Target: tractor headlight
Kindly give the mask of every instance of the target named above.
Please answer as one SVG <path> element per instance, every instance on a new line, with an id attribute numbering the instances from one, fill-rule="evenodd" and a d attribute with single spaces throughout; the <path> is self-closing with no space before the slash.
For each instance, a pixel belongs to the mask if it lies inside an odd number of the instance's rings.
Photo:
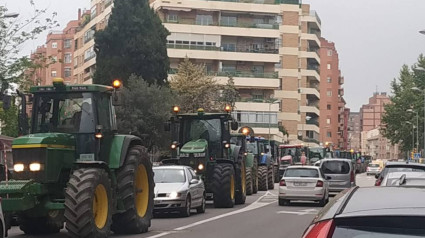
<path id="1" fill-rule="evenodd" d="M 31 163 L 29 166 L 30 171 L 40 171 L 41 169 L 41 164 L 39 163 Z"/>
<path id="2" fill-rule="evenodd" d="M 198 166 L 198 168 L 201 172 L 204 168 L 204 166 L 201 162 Z"/>
<path id="3" fill-rule="evenodd" d="M 24 164 L 20 164 L 22 163 L 18 164 L 15 164 L 14 167 L 14 171 L 17 172 L 23 172 L 24 170 Z"/>
<path id="4" fill-rule="evenodd" d="M 179 194 L 178 193 L 174 191 L 175 192 L 171 192 L 169 195 L 169 198 L 173 198 L 171 199 L 177 198 Z"/>

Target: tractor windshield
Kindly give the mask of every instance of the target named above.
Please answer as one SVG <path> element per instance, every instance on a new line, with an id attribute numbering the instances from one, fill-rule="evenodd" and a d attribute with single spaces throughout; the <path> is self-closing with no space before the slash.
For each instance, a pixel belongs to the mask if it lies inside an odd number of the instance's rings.
<path id="1" fill-rule="evenodd" d="M 310 156 L 308 157 L 313 158 L 317 158 L 321 159 L 325 158 L 325 152 L 323 148 L 319 147 L 313 147 L 309 149 L 310 153 Z"/>
<path id="2" fill-rule="evenodd" d="M 194 119 L 192 120 L 186 120 L 183 124 L 183 133 L 184 131 L 183 137 L 184 143 L 200 139 L 204 139 L 208 141 L 213 145 L 218 143 L 220 146 L 222 133 L 221 128 L 221 119 L 210 119 L 206 120 Z"/>
<path id="3" fill-rule="evenodd" d="M 253 142 L 247 142 L 246 148 L 247 146 L 247 151 L 254 154 L 254 155 L 258 155 L 259 154 L 258 152 L 258 148 L 257 143 Z"/>
<path id="4" fill-rule="evenodd" d="M 33 109 L 33 133 L 59 132 L 60 133 L 94 133 L 95 127 L 95 119 L 93 109 L 92 93 L 65 93 L 59 94 L 47 93 L 45 94 L 36 94 Z"/>

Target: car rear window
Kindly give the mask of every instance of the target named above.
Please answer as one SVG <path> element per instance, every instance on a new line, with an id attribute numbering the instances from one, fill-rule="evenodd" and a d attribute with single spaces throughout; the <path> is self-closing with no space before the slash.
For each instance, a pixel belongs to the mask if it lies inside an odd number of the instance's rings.
<path id="1" fill-rule="evenodd" d="M 285 177 L 302 177 L 317 178 L 319 177 L 319 173 L 317 169 L 316 169 L 299 168 L 295 169 L 286 169 L 284 176 Z"/>
<path id="2" fill-rule="evenodd" d="M 324 161 L 321 166 L 323 173 L 328 174 L 348 174 L 350 171 L 350 166 L 348 162 L 342 161 Z"/>
<path id="3" fill-rule="evenodd" d="M 397 228 L 383 227 L 385 228 L 377 227 L 347 227 L 341 226 L 336 228 L 332 237 L 339 237 L 362 238 L 401 238 L 420 237 L 424 237 L 425 233 L 425 230 L 421 229 L 409 229 Z"/>
<path id="4" fill-rule="evenodd" d="M 369 167 L 379 167 L 379 164 L 370 164 Z"/>

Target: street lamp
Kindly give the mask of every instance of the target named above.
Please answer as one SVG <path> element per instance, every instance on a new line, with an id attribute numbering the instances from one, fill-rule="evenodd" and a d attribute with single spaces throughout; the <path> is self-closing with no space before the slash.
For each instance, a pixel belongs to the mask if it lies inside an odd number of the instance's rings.
<path id="1" fill-rule="evenodd" d="M 0 16 L 0 18 L 17 18 L 19 15 L 19 13 L 10 13 L 6 14 L 2 16 Z"/>
<path id="2" fill-rule="evenodd" d="M 304 134 L 305 136 L 304 131 L 304 122 L 302 125 L 302 137 L 301 138 L 303 142 L 304 140 Z M 306 122 L 310 120 L 312 117 L 308 116 L 305 117 Z"/>
<path id="3" fill-rule="evenodd" d="M 412 125 L 412 153 L 414 149 L 415 139 L 415 132 L 414 134 L 415 127 L 413 123 L 409 121 L 407 121 L 404 123 L 411 125 Z"/>
<path id="4" fill-rule="evenodd" d="M 411 90 L 419 92 L 423 94 L 424 98 L 424 120 L 425 118 L 425 94 L 424 90 L 420 89 L 417 87 L 412 87 Z M 424 145 L 423 150 L 422 157 L 425 157 L 425 119 L 424 122 L 424 132 L 423 136 L 424 140 Z M 420 71 L 422 70 L 418 69 L 420 67 L 416 68 Z M 425 69 L 424 70 L 425 72 Z"/>
<path id="5" fill-rule="evenodd" d="M 274 104 L 281 102 L 278 100 L 276 100 L 272 102 L 269 102 L 269 113 L 268 117 L 269 117 L 268 119 L 269 123 L 269 131 L 268 136 L 269 146 L 271 142 L 271 105 Z"/>
<path id="6" fill-rule="evenodd" d="M 419 153 L 419 126 L 418 128 L 419 124 L 419 117 L 418 112 L 413 110 L 414 109 L 407 109 L 406 112 L 415 113 L 416 113 L 416 148 Z"/>

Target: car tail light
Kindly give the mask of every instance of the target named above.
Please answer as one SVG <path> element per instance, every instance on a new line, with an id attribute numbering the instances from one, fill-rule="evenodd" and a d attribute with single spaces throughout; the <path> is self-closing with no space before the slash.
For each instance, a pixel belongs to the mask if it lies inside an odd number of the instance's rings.
<path id="1" fill-rule="evenodd" d="M 375 186 L 380 186 L 382 182 L 382 178 L 378 178 L 375 183 Z"/>
<path id="2" fill-rule="evenodd" d="M 351 174 L 350 179 L 353 184 L 355 181 L 355 175 L 354 170 L 350 172 L 352 173 Z"/>
<path id="3" fill-rule="evenodd" d="M 367 171 L 370 171 L 370 168 L 368 166 Z"/>
<path id="4" fill-rule="evenodd" d="M 325 220 L 327 221 L 322 221 L 318 223 L 316 223 L 310 226 L 308 229 L 304 234 L 303 238 L 331 238 L 334 231 L 335 227 L 333 220 Z"/>
<path id="5" fill-rule="evenodd" d="M 281 180 L 279 184 L 281 186 L 286 186 L 286 184 L 285 180 Z"/>
<path id="6" fill-rule="evenodd" d="M 316 187 L 323 187 L 324 184 L 323 181 L 318 180 L 316 184 Z"/>

